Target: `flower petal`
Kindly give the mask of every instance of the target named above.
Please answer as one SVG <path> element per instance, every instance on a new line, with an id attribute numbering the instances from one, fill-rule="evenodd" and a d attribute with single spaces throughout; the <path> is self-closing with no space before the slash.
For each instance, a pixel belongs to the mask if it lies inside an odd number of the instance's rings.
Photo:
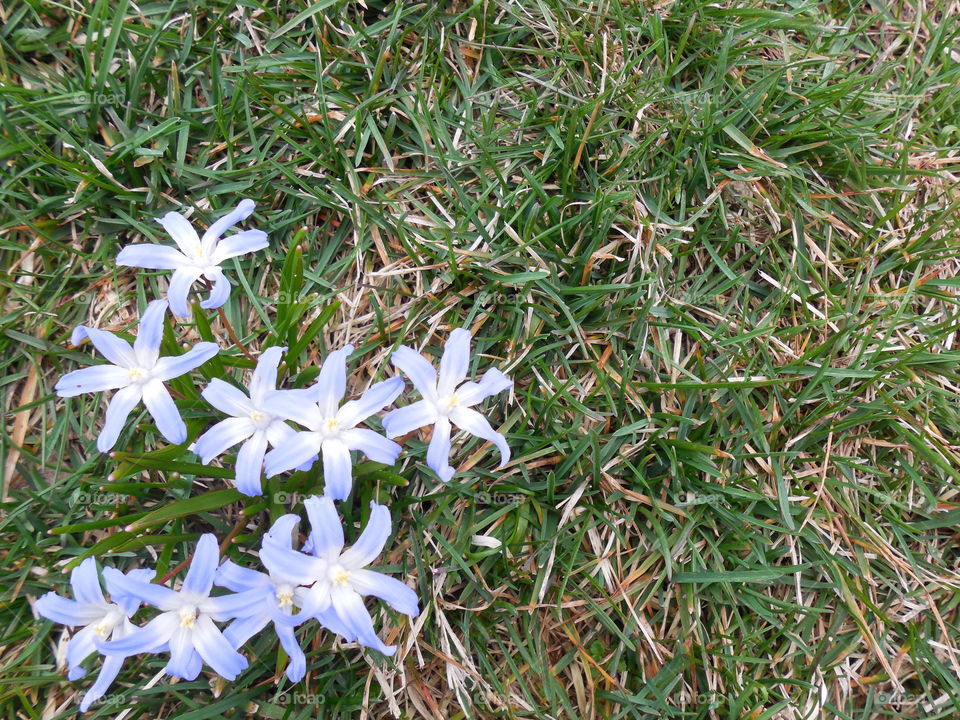
<path id="1" fill-rule="evenodd" d="M 170 308 L 174 315 L 181 317 L 188 317 L 191 313 L 188 297 L 192 285 L 202 274 L 200 269 L 192 266 L 185 266 L 176 269 L 170 279 L 166 295 Z"/>
<path id="2" fill-rule="evenodd" d="M 219 378 L 210 379 L 209 385 L 200 393 L 210 405 L 224 413 L 236 417 L 242 417 L 247 418 L 256 409 L 249 398 L 239 389 Z"/>
<path id="3" fill-rule="evenodd" d="M 221 307 L 226 303 L 230 296 L 231 288 L 229 281 L 221 270 L 218 268 L 215 270 L 207 270 L 204 274 L 207 279 L 213 282 L 213 286 L 207 298 L 200 303 L 200 307 L 204 309 L 215 309 Z"/>
<path id="4" fill-rule="evenodd" d="M 215 424 L 198 438 L 193 447 L 193 452 L 200 457 L 203 464 L 207 464 L 229 448 L 247 439 L 256 432 L 256 428 L 248 418 L 242 417 L 232 417 Z"/>
<path id="5" fill-rule="evenodd" d="M 466 382 L 455 391 L 461 407 L 468 407 L 477 404 L 486 398 L 499 393 L 512 387 L 513 381 L 499 370 L 495 368 L 490 368 L 484 374 L 479 382 Z"/>
<path id="6" fill-rule="evenodd" d="M 269 576 L 261 572 L 241 566 L 227 559 L 216 570 L 214 583 L 220 587 L 225 587 L 237 593 L 260 588 L 266 591 L 270 583 Z"/>
<path id="7" fill-rule="evenodd" d="M 321 626 L 338 635 L 348 642 L 352 642 L 356 640 L 355 634 L 341 621 L 331 606 L 326 609 L 316 613 L 315 616 Z"/>
<path id="8" fill-rule="evenodd" d="M 450 466 L 448 461 L 451 445 L 451 425 L 447 418 L 441 417 L 434 426 L 433 433 L 429 446 L 426 459 L 428 467 L 435 471 L 443 482 L 448 482 L 455 472 L 454 468 Z"/>
<path id="9" fill-rule="evenodd" d="M 187 680 L 194 680 L 199 674 L 200 668 L 192 656 L 196 653 L 193 642 L 193 631 L 182 626 L 176 629 L 169 641 L 170 658 L 165 668 L 167 674 Z"/>
<path id="10" fill-rule="evenodd" d="M 217 344 L 210 342 L 199 342 L 186 352 L 180 355 L 173 355 L 160 358 L 157 362 L 153 372 L 153 377 L 165 381 L 180 376 L 201 365 L 214 356 L 220 351 Z"/>
<path id="11" fill-rule="evenodd" d="M 250 397 L 254 405 L 258 407 L 267 394 L 276 391 L 277 372 L 281 357 L 287 348 L 278 346 L 273 346 L 262 351 L 258 359 L 257 365 L 253 372 L 249 386 Z"/>
<path id="12" fill-rule="evenodd" d="M 332 607 L 337 617 L 355 637 L 360 644 L 378 650 L 386 655 L 391 656 L 396 652 L 396 646 L 386 646 L 377 636 L 373 626 L 372 619 L 363 602 L 361 596 L 352 590 L 338 587 L 331 592 Z"/>
<path id="13" fill-rule="evenodd" d="M 443 356 L 440 361 L 437 388 L 438 395 L 442 397 L 452 394 L 454 390 L 466 377 L 469 368 L 471 333 L 463 328 L 457 328 L 452 331 L 445 344 Z"/>
<path id="14" fill-rule="evenodd" d="M 115 365 L 126 368 L 136 367 L 136 356 L 133 349 L 127 341 L 110 332 L 84 326 L 77 326 L 71 336 L 71 344 L 78 345 L 84 338 L 88 338 L 94 346 L 107 360 Z"/>
<path id="15" fill-rule="evenodd" d="M 197 619 L 192 635 L 194 646 L 204 661 L 225 679 L 232 680 L 247 667 L 248 663 L 245 657 L 237 652 L 208 616 L 201 615 Z"/>
<path id="16" fill-rule="evenodd" d="M 84 604 L 101 604 L 106 603 L 101 587 L 95 558 L 90 557 L 83 561 L 71 571 L 70 583 L 77 601 Z"/>
<path id="17" fill-rule="evenodd" d="M 344 545 L 344 535 L 341 521 L 332 498 L 328 496 L 312 496 L 303 501 L 307 513 L 311 529 L 309 540 L 312 554 L 319 558 L 323 558 L 330 562 L 339 557 Z"/>
<path id="18" fill-rule="evenodd" d="M 354 428 L 340 433 L 340 437 L 350 450 L 361 450 L 370 460 L 392 466 L 403 449 L 400 445 L 371 430 L 364 428 Z"/>
<path id="19" fill-rule="evenodd" d="M 249 639 L 261 631 L 270 621 L 270 616 L 265 610 L 245 617 L 240 617 L 230 623 L 228 627 L 224 629 L 223 634 L 232 647 L 237 649 L 247 642 Z"/>
<path id="20" fill-rule="evenodd" d="M 371 511 L 366 525 L 356 543 L 342 553 L 340 560 L 341 564 L 350 571 L 364 567 L 372 563 L 381 553 L 385 543 L 391 533 L 391 518 L 387 506 L 377 504 L 371 501 L 370 505 Z"/>
<path id="21" fill-rule="evenodd" d="M 97 447 L 102 452 L 108 452 L 114 445 L 130 413 L 142 398 L 142 389 L 140 385 L 130 385 L 120 389 L 112 397 L 106 410 L 104 425 L 98 438 Z"/>
<path id="22" fill-rule="evenodd" d="M 320 450 L 322 442 L 322 436 L 315 432 L 299 432 L 265 455 L 265 467 L 266 477 L 270 478 L 280 473 L 300 466 Z"/>
<path id="23" fill-rule="evenodd" d="M 350 572 L 350 583 L 355 590 L 362 595 L 373 595 L 386 602 L 397 611 L 413 618 L 419 614 L 418 597 L 415 591 L 402 582 L 385 574 L 363 569 L 358 569 Z"/>
<path id="24" fill-rule="evenodd" d="M 170 211 L 157 220 L 177 244 L 183 253 L 189 256 L 193 256 L 200 247 L 200 239 L 192 225 L 182 214 Z"/>
<path id="25" fill-rule="evenodd" d="M 116 265 L 121 266 L 139 267 L 146 269 L 171 270 L 189 264 L 188 258 L 182 253 L 173 247 L 156 244 L 137 244 L 126 246 L 120 250 L 115 261 Z"/>
<path id="26" fill-rule="evenodd" d="M 334 500 L 343 500 L 347 498 L 352 488 L 352 461 L 348 447 L 338 439 L 327 439 L 322 442 L 321 449 L 325 484 L 324 493 Z"/>
<path id="27" fill-rule="evenodd" d="M 85 674 L 80 665 L 86 658 L 97 651 L 97 646 L 95 640 L 96 636 L 94 626 L 88 626 L 76 633 L 71 639 L 67 646 L 66 657 L 71 680 L 77 679 Z"/>
<path id="28" fill-rule="evenodd" d="M 131 383 L 130 371 L 115 365 L 106 364 L 87 367 L 66 374 L 59 379 L 54 389 L 60 397 L 73 397 L 80 394 L 97 392 L 125 387 Z"/>
<path id="29" fill-rule="evenodd" d="M 260 558 L 262 562 L 272 575 L 295 581 L 298 584 L 308 585 L 316 582 L 326 575 L 327 564 L 324 560 L 306 555 L 279 544 L 264 542 L 260 552 Z"/>
<path id="30" fill-rule="evenodd" d="M 237 455 L 236 465 L 235 484 L 238 490 L 245 495 L 252 497 L 262 495 L 261 477 L 263 470 L 264 457 L 267 449 L 267 434 L 263 431 L 257 431 L 242 445 Z"/>
<path id="31" fill-rule="evenodd" d="M 282 516 L 276 520 L 264 535 L 263 542 L 267 542 L 281 547 L 292 548 L 295 531 L 300 522 L 300 516 L 291 513 Z"/>
<path id="32" fill-rule="evenodd" d="M 143 368 L 153 368 L 158 359 L 164 328 L 164 322 L 168 306 L 166 300 L 154 300 L 148 306 L 141 317 L 136 338 L 133 346 L 138 365 Z"/>
<path id="33" fill-rule="evenodd" d="M 275 625 L 275 631 L 281 643 L 289 658 L 289 663 L 286 672 L 288 679 L 293 683 L 299 682 L 305 674 L 306 670 L 306 658 L 297 640 L 293 629 L 280 625 Z"/>
<path id="34" fill-rule="evenodd" d="M 337 421 L 343 428 L 351 428 L 392 403 L 404 388 L 404 383 L 401 377 L 395 377 L 372 385 L 360 398 L 345 403 L 336 414 Z"/>
<path id="35" fill-rule="evenodd" d="M 144 403 L 155 422 L 159 431 L 168 442 L 175 444 L 183 443 L 187 437 L 186 426 L 181 418 L 176 405 L 163 384 L 158 378 L 148 382 L 142 386 L 143 398 Z"/>
<path id="36" fill-rule="evenodd" d="M 399 437 L 419 428 L 434 424 L 439 417 L 433 404 L 426 400 L 420 400 L 409 405 L 392 410 L 383 417 L 382 424 L 388 438 Z"/>
<path id="37" fill-rule="evenodd" d="M 103 616 L 103 609 L 82 604 L 74 600 L 62 597 L 51 590 L 36 600 L 34 606 L 39 615 L 54 622 L 70 626 L 84 626 L 96 621 Z"/>
<path id="38" fill-rule="evenodd" d="M 108 591 L 112 598 L 133 598 L 158 608 L 163 611 L 170 611 L 179 607 L 181 603 L 177 593 L 166 586 L 151 582 L 142 575 L 136 575 L 132 572 L 126 575 L 113 568 L 107 567 L 102 571 Z"/>
<path id="39" fill-rule="evenodd" d="M 270 590 L 269 586 L 266 591 L 262 588 L 255 588 L 250 590 L 213 597 L 209 597 L 201 603 L 200 607 L 204 613 L 208 615 L 214 620 L 220 622 L 230 620 L 237 617 L 244 617 L 261 608 Z"/>
<path id="40" fill-rule="evenodd" d="M 432 364 L 421 354 L 406 346 L 400 346 L 392 355 L 391 360 L 393 364 L 408 376 L 415 387 L 426 400 L 436 400 L 437 374 Z"/>
<path id="41" fill-rule="evenodd" d="M 251 229 L 242 231 L 220 240 L 217 244 L 211 256 L 212 261 L 218 265 L 228 259 L 264 249 L 269 245 L 267 234 L 260 230 Z"/>
<path id="42" fill-rule="evenodd" d="M 349 355 L 353 353 L 354 347 L 349 344 L 331 353 L 324 360 L 314 388 L 316 392 L 316 401 L 324 418 L 331 418 L 335 416 L 340 402 L 346 391 L 346 362 Z"/>
<path id="43" fill-rule="evenodd" d="M 450 414 L 450 419 L 460 428 L 476 436 L 489 441 L 496 445 L 501 455 L 500 468 L 510 461 L 511 452 L 504 436 L 493 429 L 485 417 L 476 411 L 468 408 L 456 407 Z"/>
<path id="44" fill-rule="evenodd" d="M 102 697 L 116 678 L 123 665 L 124 658 L 120 656 L 108 656 L 103 659 L 101 669 L 93 685 L 84 693 L 79 708 L 81 713 L 86 712 L 92 704 Z"/>
<path id="45" fill-rule="evenodd" d="M 138 610 L 140 603 L 140 599 L 129 595 L 120 590 L 116 592 L 111 592 L 111 601 L 119 605 L 128 618 Z M 126 573 L 127 579 L 145 583 L 149 583 L 155 578 L 155 571 L 152 569 L 143 568 L 141 569 L 132 569 Z"/>
<path id="46" fill-rule="evenodd" d="M 211 247 L 210 240 L 216 241 L 232 226 L 248 218 L 255 211 L 255 202 L 249 199 L 243 199 L 235 208 L 224 215 L 211 224 L 204 234 L 202 240 L 205 248 L 208 252 Z"/>
<path id="47" fill-rule="evenodd" d="M 180 618 L 176 612 L 165 612 L 150 620 L 144 627 L 139 627 L 124 637 L 98 645 L 100 652 L 108 656 L 128 656 L 137 654 L 154 652 L 167 643 L 180 625 Z"/>
<path id="48" fill-rule="evenodd" d="M 219 547 L 215 535 L 207 533 L 201 536 L 197 543 L 188 571 L 181 588 L 181 592 L 195 594 L 205 597 L 209 595 L 217 568 L 219 564 Z"/>

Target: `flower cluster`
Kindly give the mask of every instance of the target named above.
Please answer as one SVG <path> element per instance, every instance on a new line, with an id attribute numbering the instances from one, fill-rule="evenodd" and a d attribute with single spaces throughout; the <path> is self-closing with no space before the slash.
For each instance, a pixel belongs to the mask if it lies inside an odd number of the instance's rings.
<path id="1" fill-rule="evenodd" d="M 437 369 L 419 352 L 402 345 L 391 356 L 392 364 L 412 382 L 421 399 L 388 411 L 381 421 L 385 435 L 362 425 L 399 399 L 406 384 L 400 375 L 372 384 L 361 396 L 346 400 L 347 362 L 354 349 L 350 344 L 326 355 L 314 385 L 308 388 L 278 388 L 278 372 L 286 347 L 273 346 L 262 350 L 245 392 L 227 378 L 213 378 L 200 393 L 206 402 L 227 416 L 202 433 L 189 448 L 206 465 L 239 444 L 234 464 L 236 488 L 246 496 L 262 495 L 262 477 L 322 464 L 324 494 L 304 501 L 312 530 L 302 548 L 293 546 L 299 516 L 282 515 L 263 536 L 259 558 L 263 569 L 248 568 L 223 560 L 214 535 L 202 535 L 180 589 L 152 582 L 154 571 L 138 569 L 124 574 L 110 567 L 102 573 L 111 600 L 104 598 L 94 559 L 86 559 L 72 571 L 73 601 L 48 592 L 35 603 L 39 615 L 81 629 L 72 636 L 67 651 L 69 679 L 83 677 L 82 660 L 97 652 L 105 658 L 98 678 L 82 700 L 81 711 L 102 696 L 119 671 L 124 658 L 138 653 L 168 653 L 167 674 L 186 679 L 196 678 L 204 663 L 230 681 L 248 666 L 239 648 L 270 625 L 290 659 L 286 676 L 295 683 L 306 673 L 306 659 L 296 639 L 295 628 L 313 619 L 335 635 L 391 656 L 396 649 L 381 642 L 362 598 L 371 594 L 412 619 L 420 612 L 415 592 L 400 581 L 365 568 L 378 557 L 392 531 L 389 510 L 372 502 L 368 523 L 356 543 L 345 551 L 342 526 L 334 502 L 346 499 L 352 490 L 354 450 L 377 462 L 393 466 L 403 449 L 395 440 L 422 428 L 433 428 L 425 462 L 444 483 L 456 472 L 449 462 L 453 426 L 495 444 L 505 465 L 511 456 L 506 441 L 474 407 L 486 398 L 510 388 L 513 382 L 497 369 L 488 369 L 478 381 L 468 381 L 471 333 L 459 327 L 450 333 Z M 204 309 L 217 309 L 229 299 L 230 285 L 221 267 L 224 260 L 268 247 L 267 234 L 252 228 L 224 237 L 227 230 L 253 213 L 255 203 L 245 199 L 200 236 L 183 215 L 171 212 L 158 220 L 179 247 L 144 244 L 122 248 L 117 264 L 174 271 L 165 298 L 152 301 L 143 313 L 133 345 L 111 332 L 80 325 L 70 339 L 75 346 L 87 338 L 109 362 L 64 374 L 54 389 L 62 398 L 114 389 L 96 445 L 102 453 L 113 449 L 131 412 L 142 401 L 163 438 L 174 444 L 185 444 L 189 434 L 165 382 L 190 372 L 220 352 L 216 343 L 200 342 L 182 354 L 160 356 L 168 307 L 178 317 L 189 315 L 188 297 L 193 284 L 202 278 L 212 284 L 209 297 L 198 304 Z M 142 603 L 157 609 L 157 615 L 140 628 L 130 622 Z"/>

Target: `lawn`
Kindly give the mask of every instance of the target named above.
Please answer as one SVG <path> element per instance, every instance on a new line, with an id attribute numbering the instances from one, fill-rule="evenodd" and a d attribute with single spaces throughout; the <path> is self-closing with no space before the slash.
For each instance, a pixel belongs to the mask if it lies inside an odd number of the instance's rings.
<path id="1" fill-rule="evenodd" d="M 303 499 L 325 488 L 321 467 L 267 479 L 262 498 L 232 491 L 232 453 L 203 467 L 187 445 L 221 416 L 198 393 L 214 376 L 240 380 L 268 345 L 289 347 L 280 377 L 290 387 L 308 386 L 328 353 L 352 342 L 348 396 L 396 374 L 390 354 L 404 343 L 436 360 L 453 328 L 473 330 L 472 378 L 494 366 L 513 378 L 513 388 L 482 406 L 513 452 L 504 468 L 493 445 L 465 434 L 454 437 L 454 478 L 444 485 L 424 463 L 430 431 L 411 432 L 393 468 L 357 457 L 352 494 L 338 505 L 350 544 L 368 520 L 371 499 L 390 505 L 394 532 L 376 566 L 417 590 L 421 613 L 413 620 L 368 599 L 380 635 L 399 648 L 391 658 L 308 624 L 297 632 L 307 658 L 306 677 L 294 685 L 282 676 L 288 659 L 266 630 L 242 648 L 250 667 L 229 683 L 207 668 L 192 682 L 165 677 L 166 654 L 132 656 L 90 718 L 578 718 L 942 718 L 960 716 L 960 578 L 955 529 L 960 521 L 960 241 L 960 9 L 951 1 L 855 2 L 477 0 L 472 2 L 50 2 L 15 0 L 0 9 L 0 255 L 3 501 L 0 527 L 0 718 L 72 718 L 92 676 L 69 682 L 63 662 L 69 631 L 37 614 L 35 600 L 51 589 L 69 595 L 69 569 L 92 554 L 104 568 L 150 567 L 179 580 L 200 535 L 213 532 L 236 563 L 253 564 L 264 532 L 284 513 L 303 514 Z M 244 225 L 268 232 L 269 248 L 223 264 L 234 288 L 226 306 L 167 323 L 165 354 L 206 339 L 222 346 L 215 360 L 171 383 L 189 430 L 188 443 L 168 444 L 141 406 L 110 455 L 95 447 L 109 393 L 59 399 L 52 389 L 63 374 L 102 361 L 88 344 L 70 345 L 77 324 L 135 336 L 139 314 L 166 290 L 169 273 L 117 266 L 121 246 L 171 241 L 155 219 L 175 210 L 203 229 L 244 198 L 258 206 Z"/>

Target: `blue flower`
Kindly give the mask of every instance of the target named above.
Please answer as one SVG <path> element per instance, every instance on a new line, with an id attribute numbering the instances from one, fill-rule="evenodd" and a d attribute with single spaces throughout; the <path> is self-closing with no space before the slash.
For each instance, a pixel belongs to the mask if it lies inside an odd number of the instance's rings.
<path id="1" fill-rule="evenodd" d="M 315 616 L 325 627 L 347 639 L 392 656 L 397 647 L 385 645 L 376 634 L 371 617 L 364 604 L 363 596 L 372 595 L 383 600 L 396 610 L 413 618 L 419 614 L 418 599 L 415 592 L 399 580 L 365 568 L 377 558 L 391 533 L 390 511 L 384 506 L 371 502 L 371 511 L 368 522 L 357 542 L 345 551 L 342 526 L 332 498 L 312 496 L 304 502 L 310 520 L 311 532 L 305 548 L 310 555 L 295 550 L 275 532 L 265 536 L 260 554 L 261 560 L 270 571 L 302 586 L 310 587 L 298 597 L 302 612 L 292 617 L 292 621 Z M 293 525 L 298 518 L 288 514 L 279 520 Z"/>
<path id="2" fill-rule="evenodd" d="M 403 389 L 404 382 L 398 377 L 374 384 L 359 399 L 340 404 L 346 392 L 346 358 L 354 351 L 351 344 L 329 355 L 324 362 L 315 385 L 306 391 L 291 391 L 287 394 L 269 396 L 263 404 L 270 413 L 291 420 L 309 430 L 305 432 L 298 432 L 278 445 L 265 456 L 266 477 L 301 466 L 314 455 L 322 454 L 326 495 L 338 501 L 349 496 L 352 484 L 352 469 L 351 450 L 361 450 L 373 461 L 393 465 L 402 449 L 398 444 L 369 429 L 355 427 L 393 401 Z"/>
<path id="3" fill-rule="evenodd" d="M 113 593 L 109 602 L 102 593 L 95 559 L 87 558 L 72 570 L 70 580 L 75 600 L 65 598 L 53 592 L 46 593 L 36 601 L 35 608 L 40 615 L 57 623 L 83 628 L 72 637 L 67 646 L 68 678 L 75 681 L 86 674 L 80 664 L 86 657 L 98 650 L 104 640 L 124 638 L 137 629 L 129 620 L 139 607 L 139 600 L 123 593 Z M 100 672 L 91 688 L 84 694 L 80 707 L 81 712 L 85 712 L 93 702 L 102 697 L 119 673 L 125 656 L 105 656 Z M 155 573 L 151 570 L 131 570 L 126 577 L 133 581 L 149 582 Z"/>
<path id="4" fill-rule="evenodd" d="M 221 239 L 224 232 L 253 213 L 255 206 L 253 200 L 243 199 L 236 208 L 213 223 L 201 238 L 183 215 L 172 211 L 157 220 L 175 241 L 180 250 L 165 245 L 145 244 L 125 246 L 116 258 L 117 265 L 174 271 L 166 294 L 172 310 L 177 316 L 188 316 L 190 312 L 187 300 L 190 288 L 201 276 L 215 284 L 208 298 L 199 304 L 205 309 L 215 309 L 225 304 L 230 294 L 230 285 L 220 267 L 227 259 L 263 249 L 268 245 L 267 235 L 259 230 L 246 230 Z"/>
<path id="5" fill-rule="evenodd" d="M 257 598 L 254 594 L 240 593 L 217 597 L 209 597 L 219 560 L 219 550 L 215 536 L 206 533 L 199 540 L 187 574 L 179 592 L 158 584 L 128 578 L 116 571 L 104 570 L 104 576 L 110 593 L 122 593 L 159 608 L 161 613 L 144 626 L 136 629 L 124 638 L 104 643 L 100 649 L 106 655 L 126 656 L 139 653 L 169 652 L 170 658 L 165 668 L 166 673 L 187 680 L 193 680 L 198 676 L 204 662 L 226 679 L 232 680 L 247 667 L 247 660 L 235 650 L 214 623 L 242 616 Z"/>
<path id="6" fill-rule="evenodd" d="M 268 445 L 274 447 L 295 436 L 296 432 L 280 417 L 267 410 L 264 405 L 265 399 L 278 392 L 289 402 L 297 391 L 276 391 L 277 370 L 284 347 L 272 347 L 262 352 L 250 381 L 249 396 L 222 380 L 214 378 L 201 394 L 212 406 L 232 417 L 216 424 L 197 439 L 192 451 L 201 457 L 201 463 L 206 464 L 237 443 L 243 443 L 237 455 L 235 480 L 237 488 L 247 496 L 262 495 L 261 476 L 264 458 Z M 308 461 L 304 469 L 308 469 L 312 461 Z"/>
<path id="7" fill-rule="evenodd" d="M 178 410 L 163 382 L 184 374 L 199 366 L 218 353 L 218 346 L 210 342 L 200 342 L 184 354 L 163 357 L 159 355 L 167 304 L 165 300 L 152 301 L 142 316 L 133 346 L 113 333 L 79 325 L 72 334 L 71 342 L 76 346 L 86 337 L 112 363 L 85 368 L 68 373 L 57 382 L 55 390 L 60 397 L 72 397 L 80 394 L 117 389 L 107 408 L 104 426 L 98 438 L 97 447 L 102 452 L 107 452 L 113 447 L 131 411 L 142 400 L 161 434 L 171 443 L 178 444 L 186 440 L 187 432 Z"/>
<path id="8" fill-rule="evenodd" d="M 401 346 L 392 355 L 393 364 L 408 375 L 423 399 L 390 412 L 383 418 L 383 427 L 388 437 L 394 438 L 432 424 L 433 430 L 427 454 L 427 465 L 436 472 L 443 482 L 448 482 L 456 470 L 448 462 L 451 445 L 451 423 L 471 434 L 493 443 L 500 451 L 501 467 L 509 461 L 511 452 L 504 436 L 494 430 L 484 416 L 471 408 L 490 396 L 512 387 L 512 380 L 494 367 L 486 371 L 479 382 L 464 382 L 469 368 L 471 333 L 462 327 L 452 331 L 445 345 L 438 373 L 427 359 L 409 347 Z"/>

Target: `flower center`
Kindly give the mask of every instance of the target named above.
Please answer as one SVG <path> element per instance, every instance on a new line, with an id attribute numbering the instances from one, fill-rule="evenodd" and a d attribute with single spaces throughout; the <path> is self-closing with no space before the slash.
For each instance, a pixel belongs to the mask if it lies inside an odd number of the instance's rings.
<path id="1" fill-rule="evenodd" d="M 137 383 L 143 383 L 150 379 L 150 372 L 143 368 L 135 367 L 128 370 L 128 374 L 132 382 Z"/>
<path id="2" fill-rule="evenodd" d="M 184 605 L 179 611 L 180 623 L 181 627 L 192 629 L 195 624 L 197 616 L 197 611 L 195 606 L 191 605 Z"/>
<path id="3" fill-rule="evenodd" d="M 250 415 L 251 422 L 259 429 L 263 429 L 270 424 L 271 418 L 269 414 L 255 410 Z"/>
<path id="4" fill-rule="evenodd" d="M 294 595 L 294 591 L 291 585 L 284 585 L 277 588 L 276 593 L 279 608 L 291 607 Z"/>
<path id="5" fill-rule="evenodd" d="M 332 584 L 340 586 L 344 586 L 348 584 L 350 577 L 350 573 L 341 566 L 336 565 L 330 568 L 329 575 Z"/>
<path id="6" fill-rule="evenodd" d="M 340 431 L 341 427 L 336 418 L 328 418 L 323 421 L 322 428 L 323 432 L 328 435 L 335 435 Z"/>
<path id="7" fill-rule="evenodd" d="M 115 620 L 112 613 L 103 617 L 93 628 L 94 633 L 101 639 L 106 638 L 112 630 L 115 624 Z"/>
<path id="8" fill-rule="evenodd" d="M 448 413 L 451 412 L 459 405 L 460 401 L 459 397 L 455 394 L 450 395 L 439 398 L 437 404 L 440 411 L 444 413 Z"/>

